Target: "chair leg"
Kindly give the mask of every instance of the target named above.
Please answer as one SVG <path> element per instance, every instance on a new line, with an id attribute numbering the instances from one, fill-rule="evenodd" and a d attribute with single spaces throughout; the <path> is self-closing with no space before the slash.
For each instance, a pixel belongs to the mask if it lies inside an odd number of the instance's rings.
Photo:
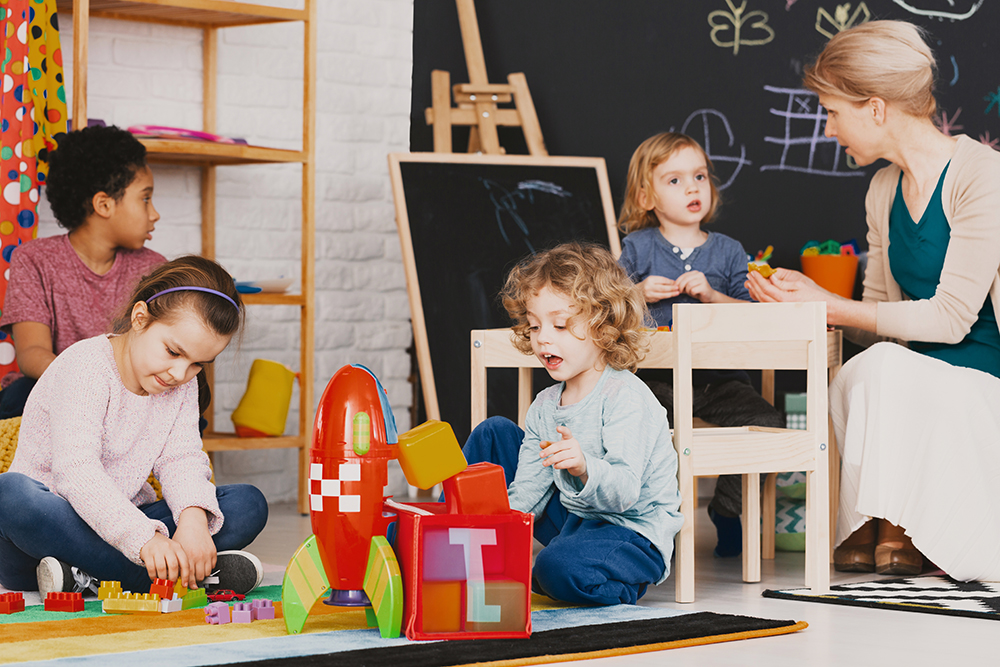
<path id="1" fill-rule="evenodd" d="M 685 518 L 681 529 L 676 538 L 675 555 L 675 600 L 679 603 L 687 603 L 695 601 L 695 557 L 694 506 L 693 502 L 695 478 L 690 475 L 690 465 L 685 459 L 679 462 L 679 487 L 681 498 L 681 512 Z"/>
<path id="2" fill-rule="evenodd" d="M 760 472 L 742 475 L 743 491 L 743 511 L 742 515 L 743 527 L 743 581 L 752 583 L 759 582 L 761 578 L 761 539 L 760 526 L 761 522 L 760 495 Z"/>
<path id="3" fill-rule="evenodd" d="M 807 471 L 806 521 L 805 585 L 815 594 L 827 594 L 830 589 L 830 553 L 829 531 L 822 524 L 830 514 L 827 505 L 829 499 L 828 478 L 825 471 Z M 820 465 L 824 469 L 826 461 L 822 461 Z M 810 525 L 819 528 L 810 530 Z"/>
<path id="4" fill-rule="evenodd" d="M 833 563 L 833 547 L 835 543 L 839 505 L 841 460 L 833 429 L 832 419 L 830 419 L 828 432 L 830 443 L 828 451 L 830 505 L 830 562 Z"/>
<path id="5" fill-rule="evenodd" d="M 762 544 L 761 555 L 762 559 L 773 560 L 775 556 L 776 501 L 776 483 L 777 473 L 768 473 L 765 477 L 763 488 L 762 510 Z"/>

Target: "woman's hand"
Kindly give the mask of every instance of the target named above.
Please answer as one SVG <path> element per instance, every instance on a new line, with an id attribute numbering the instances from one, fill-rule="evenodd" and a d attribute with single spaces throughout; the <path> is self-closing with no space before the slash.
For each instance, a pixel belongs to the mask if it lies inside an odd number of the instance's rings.
<path id="1" fill-rule="evenodd" d="M 543 460 L 543 466 L 551 466 L 557 469 L 564 469 L 572 475 L 579 478 L 582 484 L 586 484 L 588 478 L 586 460 L 579 442 L 573 437 L 569 428 L 564 426 L 560 426 L 556 429 L 562 436 L 561 440 L 552 442 L 546 441 L 541 442 L 542 451 L 540 455 Z"/>
<path id="2" fill-rule="evenodd" d="M 208 529 L 207 514 L 201 507 L 189 507 L 181 512 L 173 540 L 181 546 L 187 557 L 190 567 L 190 576 L 185 583 L 189 589 L 197 588 L 197 582 L 203 580 L 211 574 L 216 562 L 216 547 Z"/>
<path id="3" fill-rule="evenodd" d="M 179 543 L 157 532 L 140 550 L 140 557 L 145 565 L 151 581 L 158 578 L 173 581 L 181 580 L 189 581 L 191 577 L 191 571 L 187 555 Z"/>
<path id="4" fill-rule="evenodd" d="M 647 303 L 655 303 L 660 301 L 678 296 L 681 292 L 674 280 L 661 276 L 654 276 L 650 275 L 639 284 L 643 292 L 644 298 Z"/>
<path id="5" fill-rule="evenodd" d="M 759 302 L 792 302 L 829 301 L 842 298 L 818 286 L 814 281 L 798 271 L 781 268 L 777 268 L 769 278 L 764 278 L 758 271 L 749 271 L 746 286 L 752 298 Z"/>

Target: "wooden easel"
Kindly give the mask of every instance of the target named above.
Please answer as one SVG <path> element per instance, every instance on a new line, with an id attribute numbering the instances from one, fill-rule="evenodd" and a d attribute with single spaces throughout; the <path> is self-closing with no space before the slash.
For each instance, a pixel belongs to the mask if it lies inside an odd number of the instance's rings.
<path id="1" fill-rule="evenodd" d="M 501 154 L 505 152 L 499 143 L 497 126 L 521 126 L 530 154 L 543 156 L 548 155 L 524 73 L 508 74 L 508 84 L 489 84 L 480 34 L 473 0 L 456 0 L 470 83 L 451 86 L 449 72 L 440 69 L 432 71 L 432 106 L 424 111 L 427 124 L 433 126 L 434 152 L 452 153 L 452 126 L 470 126 L 468 153 L 481 152 L 489 154 Z M 513 104 L 515 108 L 498 108 L 498 104 Z M 453 93 L 456 107 L 450 105 Z"/>

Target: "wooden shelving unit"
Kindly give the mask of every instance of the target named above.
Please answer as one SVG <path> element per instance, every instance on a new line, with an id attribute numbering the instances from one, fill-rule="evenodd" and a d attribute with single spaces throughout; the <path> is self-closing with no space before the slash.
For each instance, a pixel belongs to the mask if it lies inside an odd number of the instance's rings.
<path id="1" fill-rule="evenodd" d="M 301 324 L 300 361 L 300 396 L 298 434 L 270 438 L 240 438 L 231 433 L 216 432 L 212 407 L 205 413 L 210 425 L 203 442 L 208 452 L 280 448 L 295 448 L 299 450 L 298 506 L 301 513 L 308 513 L 307 473 L 309 444 L 312 426 L 315 289 L 315 218 L 315 114 L 316 0 L 304 0 L 304 9 L 290 9 L 222 0 L 57 0 L 57 8 L 62 15 L 72 13 L 74 30 L 73 92 L 73 128 L 85 127 L 87 122 L 87 85 L 89 22 L 91 16 L 121 20 L 185 26 L 203 30 L 203 61 L 204 77 L 203 131 L 216 133 L 217 85 L 217 31 L 223 28 L 284 22 L 301 22 L 303 26 L 303 141 L 301 150 L 287 150 L 268 147 L 157 139 L 143 139 L 151 163 L 197 166 L 201 169 L 202 225 L 202 256 L 214 259 L 216 255 L 215 213 L 216 201 L 216 167 L 247 164 L 298 163 L 302 165 L 301 284 L 297 294 L 244 294 L 246 305 L 283 305 L 299 307 Z M 211 369 L 206 369 L 210 385 L 214 385 Z"/>

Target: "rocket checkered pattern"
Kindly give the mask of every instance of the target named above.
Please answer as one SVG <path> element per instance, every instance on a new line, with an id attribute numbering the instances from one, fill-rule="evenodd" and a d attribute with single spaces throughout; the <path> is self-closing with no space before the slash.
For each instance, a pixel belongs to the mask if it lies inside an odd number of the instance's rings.
<path id="1" fill-rule="evenodd" d="M 361 482 L 361 465 L 356 463 L 343 463 L 339 464 L 337 477 L 333 478 L 324 477 L 323 464 L 313 462 L 310 466 L 309 486 L 310 490 L 310 507 L 312 511 L 323 511 L 327 509 L 343 513 L 355 513 L 361 511 L 361 496 L 356 494 L 342 494 L 342 482 Z"/>

